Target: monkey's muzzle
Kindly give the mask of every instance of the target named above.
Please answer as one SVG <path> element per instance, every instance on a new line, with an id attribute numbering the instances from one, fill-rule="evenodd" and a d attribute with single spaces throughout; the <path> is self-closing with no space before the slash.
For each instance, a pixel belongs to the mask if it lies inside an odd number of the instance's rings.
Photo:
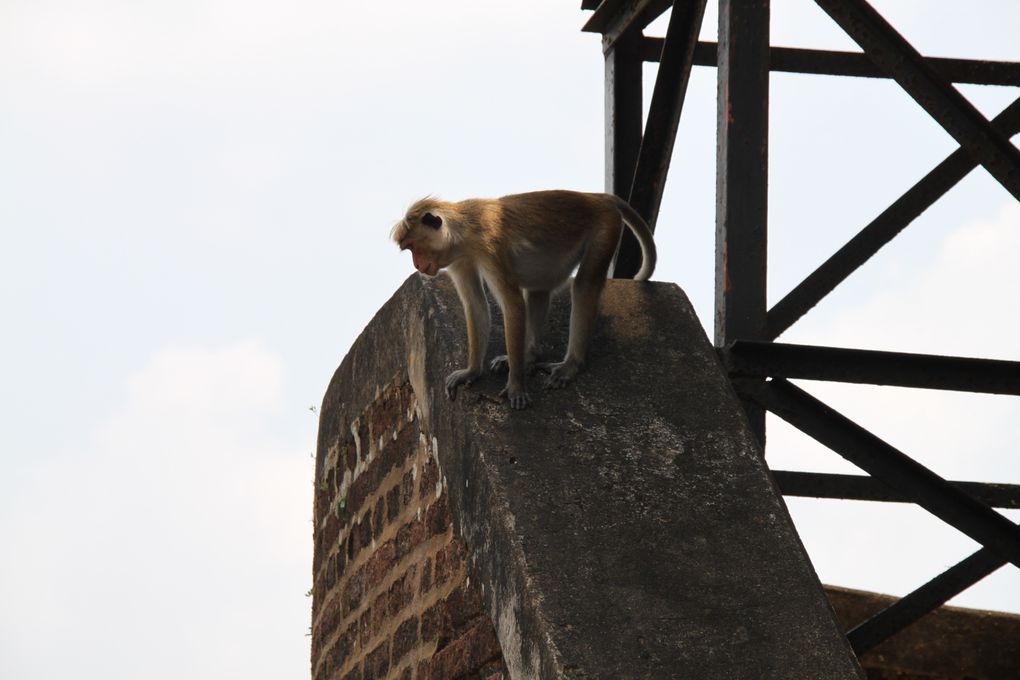
<path id="1" fill-rule="evenodd" d="M 410 250 L 412 254 L 413 265 L 418 272 L 430 277 L 436 276 L 440 267 L 438 263 L 419 248 L 415 247 L 414 243 L 409 238 L 400 243 L 401 250 Z"/>

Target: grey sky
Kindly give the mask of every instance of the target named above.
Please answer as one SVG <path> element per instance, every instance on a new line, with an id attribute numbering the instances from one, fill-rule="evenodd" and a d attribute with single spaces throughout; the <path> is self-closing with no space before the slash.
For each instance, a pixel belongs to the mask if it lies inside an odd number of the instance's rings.
<path id="1" fill-rule="evenodd" d="M 0 466 L 0 677 L 138 678 L 295 677 L 307 672 L 314 414 L 332 372 L 364 325 L 413 268 L 386 237 L 409 202 L 430 192 L 451 199 L 552 187 L 602 189 L 602 65 L 599 39 L 578 31 L 585 18 L 576 1 L 383 3 L 246 0 L 151 2 L 0 1 L 0 372 Z M 1020 360 L 1018 316 L 1008 312 L 1020 295 L 1020 208 L 1004 190 L 978 169 L 783 339 Z M 890 82 L 776 74 L 771 88 L 770 299 L 775 300 L 955 147 L 951 139 Z M 1020 411 L 1017 399 L 809 384 L 805 386 L 947 477 L 1020 483 Z M 795 500 L 789 502 L 823 581 L 903 593 L 970 552 L 972 543 L 913 508 Z M 714 223 L 715 71 L 698 68 L 693 74 L 657 235 L 660 253 L 656 279 L 676 281 L 688 292 L 703 320 L 711 320 Z M 875 4 L 923 53 L 1020 61 L 1020 6 L 1011 0 L 952 3 L 889 0 Z M 852 49 L 850 41 L 808 0 L 773 0 L 772 44 Z M 772 461 L 779 467 L 849 471 L 849 466 L 779 424 L 770 423 Z M 1020 576 L 1010 567 L 959 599 L 961 604 L 1020 611 Z M 993 116 L 1017 95 L 1014 88 L 962 87 L 982 111 Z M 713 5 L 703 35 L 716 33 Z"/>

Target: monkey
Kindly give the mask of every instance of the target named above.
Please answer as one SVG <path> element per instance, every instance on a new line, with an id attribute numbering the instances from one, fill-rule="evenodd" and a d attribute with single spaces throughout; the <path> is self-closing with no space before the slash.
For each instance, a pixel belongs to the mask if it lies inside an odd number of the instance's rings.
<path id="1" fill-rule="evenodd" d="M 401 251 L 410 250 L 415 270 L 431 278 L 444 269 L 451 276 L 462 303 L 467 327 L 467 366 L 450 374 L 444 383 L 448 398 L 454 399 L 459 385 L 469 385 L 482 374 L 491 321 L 483 284 L 492 292 L 504 316 L 506 355 L 494 358 L 489 367 L 493 371 L 507 370 L 508 379 L 499 396 L 506 396 L 512 409 L 524 409 L 532 402 L 525 385 L 525 373 L 536 367 L 549 373 L 545 388 L 561 388 L 571 381 L 584 365 L 602 291 L 625 223 L 633 231 L 642 248 L 642 266 L 634 279 L 647 280 L 655 269 L 656 251 L 650 227 L 626 201 L 610 194 L 554 190 L 509 195 L 494 199 L 472 199 L 450 203 L 429 196 L 414 203 L 390 233 Z M 563 362 L 538 363 L 540 331 L 548 311 L 550 295 L 565 283 L 576 268 L 571 290 L 571 308 L 568 345 Z"/>

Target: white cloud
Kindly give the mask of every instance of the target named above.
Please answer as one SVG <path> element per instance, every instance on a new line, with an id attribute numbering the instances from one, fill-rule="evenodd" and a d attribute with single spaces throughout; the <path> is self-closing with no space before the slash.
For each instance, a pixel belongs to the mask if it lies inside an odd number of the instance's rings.
<path id="1" fill-rule="evenodd" d="M 162 350 L 126 381 L 126 402 L 75 451 L 40 467 L 14 504 L 23 512 L 2 519 L 6 555 L 0 563 L 0 598 L 5 604 L 0 623 L 0 676 L 44 679 L 72 671 L 89 678 L 284 677 L 307 662 L 308 600 L 303 596 L 310 583 L 311 446 L 313 422 L 306 443 L 273 440 L 270 424 L 280 414 L 283 367 L 278 357 L 252 340 L 215 348 L 177 348 Z"/>
<path id="2" fill-rule="evenodd" d="M 889 350 L 987 357 L 1019 360 L 1020 317 L 1012 312 L 1020 293 L 1020 272 L 1010 262 L 1020 249 L 1020 206 L 1010 201 L 992 219 L 975 221 L 948 234 L 931 264 L 897 278 L 890 276 L 887 287 L 857 305 L 848 307 L 830 324 L 810 326 L 796 338 L 802 342 Z M 1020 436 L 1020 401 L 1016 397 L 853 385 L 802 382 L 802 387 L 947 479 L 1020 483 L 1020 460 L 1016 457 Z M 914 588 L 973 551 L 977 544 L 922 511 L 904 506 L 795 499 L 788 503 L 823 581 L 901 594 Z M 773 417 L 769 424 L 769 459 L 774 468 L 860 473 L 858 469 Z M 956 604 L 1020 612 L 1020 571 L 1009 567 L 960 596 Z"/>

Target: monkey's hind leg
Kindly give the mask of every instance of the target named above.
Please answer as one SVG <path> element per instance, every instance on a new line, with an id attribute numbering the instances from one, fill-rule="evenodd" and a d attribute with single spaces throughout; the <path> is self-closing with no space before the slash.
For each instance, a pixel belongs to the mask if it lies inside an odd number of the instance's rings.
<path id="1" fill-rule="evenodd" d="M 532 374 L 539 365 L 541 332 L 544 326 L 548 311 L 550 299 L 550 291 L 524 291 L 527 321 L 526 326 L 525 373 Z M 509 369 L 509 363 L 507 355 L 499 355 L 492 359 L 489 366 L 490 371 L 494 373 L 506 373 Z"/>
<path id="2" fill-rule="evenodd" d="M 575 378 L 584 366 L 587 349 L 596 319 L 599 299 L 603 286 L 597 281 L 585 281 L 578 278 L 573 282 L 570 326 L 567 353 L 563 361 L 540 364 L 541 368 L 549 373 L 546 385 L 546 389 L 558 389 L 563 387 Z"/>
<path id="3" fill-rule="evenodd" d="M 597 234 L 587 248 L 572 284 L 571 293 L 571 310 L 568 346 L 563 362 L 541 364 L 541 368 L 550 374 L 545 387 L 556 389 L 561 388 L 574 379 L 584 366 L 587 351 L 597 315 L 600 297 L 605 286 L 608 269 L 622 229 L 622 222 Z"/>

